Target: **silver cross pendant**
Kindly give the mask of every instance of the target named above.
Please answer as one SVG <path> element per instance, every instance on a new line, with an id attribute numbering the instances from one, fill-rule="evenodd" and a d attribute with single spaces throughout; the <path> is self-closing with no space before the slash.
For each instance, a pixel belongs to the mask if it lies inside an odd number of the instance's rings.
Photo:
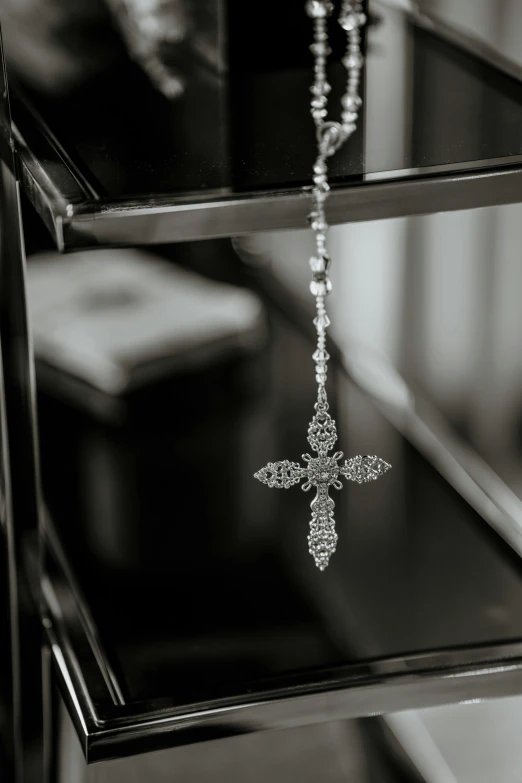
<path id="1" fill-rule="evenodd" d="M 336 424 L 327 411 L 328 407 L 327 403 L 316 403 L 316 412 L 308 430 L 308 440 L 313 450 L 318 453 L 315 458 L 306 453 L 301 456 L 307 465 L 302 466 L 298 463 L 286 460 L 270 463 L 254 474 L 255 478 L 271 487 L 287 489 L 305 478 L 305 483 L 300 487 L 306 492 L 312 487 L 316 487 L 316 496 L 311 503 L 312 516 L 308 538 L 309 551 L 314 558 L 316 566 L 322 571 L 327 567 L 330 557 L 335 551 L 338 537 L 335 528 L 335 522 L 333 514 L 335 503 L 329 496 L 329 486 L 339 490 L 343 487 L 340 477 L 360 483 L 375 480 L 385 473 L 391 466 L 379 457 L 373 456 L 356 456 L 345 461 L 343 465 L 338 464 L 344 455 L 340 451 L 328 456 L 337 440 Z"/>

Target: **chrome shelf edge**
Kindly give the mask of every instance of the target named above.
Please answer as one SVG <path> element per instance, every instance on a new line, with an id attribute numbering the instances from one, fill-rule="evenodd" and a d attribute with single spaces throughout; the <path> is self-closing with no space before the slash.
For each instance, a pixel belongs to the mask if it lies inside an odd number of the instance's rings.
<path id="1" fill-rule="evenodd" d="M 153 708 L 141 716 L 127 714 L 125 709 L 114 707 L 102 715 L 97 713 L 82 688 L 78 698 L 78 673 L 73 661 L 55 640 L 50 646 L 61 692 L 72 718 L 88 763 L 254 732 L 304 726 L 324 722 L 374 716 L 407 710 L 517 695 L 522 695 L 522 661 L 518 644 L 513 646 L 517 658 L 511 658 L 504 647 L 502 660 L 495 660 L 495 649 L 476 651 L 478 661 L 455 669 L 429 669 L 429 661 L 437 659 L 437 654 L 425 657 L 423 663 L 428 669 L 404 673 L 405 660 L 401 661 L 403 673 L 376 674 L 339 681 L 338 686 L 319 693 L 321 683 L 316 684 L 316 692 L 302 693 L 298 687 L 287 691 L 283 697 L 276 693 L 268 693 L 228 706 L 207 706 L 179 711 Z M 464 653 L 456 651 L 452 654 L 457 661 Z M 489 655 L 492 660 L 484 661 L 484 655 Z"/>
<path id="2" fill-rule="evenodd" d="M 159 198 L 139 207 L 124 204 L 107 206 L 97 203 L 67 206 L 66 214 L 57 214 L 29 170 L 24 167 L 24 180 L 26 191 L 37 210 L 53 233 L 58 249 L 64 252 L 97 247 L 131 246 L 170 243 L 219 238 L 276 230 L 307 229 L 310 205 L 307 191 L 287 192 L 203 203 L 185 203 L 165 205 Z M 467 172 L 460 174 L 380 183 L 375 181 L 346 187 L 333 188 L 328 203 L 328 218 L 333 225 L 520 203 L 522 199 L 522 165 L 490 171 Z"/>

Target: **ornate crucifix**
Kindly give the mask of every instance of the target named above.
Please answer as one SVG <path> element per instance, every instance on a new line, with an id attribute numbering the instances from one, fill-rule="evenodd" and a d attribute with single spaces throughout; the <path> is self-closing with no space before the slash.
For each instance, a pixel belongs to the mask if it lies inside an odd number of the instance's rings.
<path id="1" fill-rule="evenodd" d="M 313 450 L 317 452 L 318 457 L 312 457 L 308 454 L 302 454 L 305 466 L 286 460 L 270 463 L 254 474 L 256 478 L 270 487 L 287 489 L 305 479 L 302 490 L 307 491 L 312 487 L 316 487 L 317 493 L 311 504 L 312 516 L 308 538 L 309 551 L 314 558 L 316 566 L 322 571 L 327 567 L 330 557 L 335 551 L 338 537 L 336 532 L 333 511 L 335 503 L 329 496 L 329 487 L 342 488 L 340 477 L 360 483 L 372 481 L 384 474 L 391 466 L 379 457 L 373 456 L 356 456 L 345 461 L 343 465 L 337 464 L 343 456 L 343 452 L 337 452 L 332 456 L 327 455 L 337 441 L 336 423 L 327 412 L 328 404 L 318 402 L 315 407 L 317 411 L 308 429 L 308 440 Z"/>
<path id="2" fill-rule="evenodd" d="M 342 452 L 327 456 L 337 440 L 336 426 L 328 412 L 326 392 L 327 368 L 329 357 L 326 347 L 326 330 L 330 324 L 325 305 L 325 297 L 333 290 L 329 274 L 330 259 L 326 244 L 328 226 L 325 204 L 330 188 L 328 180 L 328 160 L 345 143 L 355 130 L 362 101 L 359 92 L 361 70 L 364 60 L 361 48 L 361 29 L 367 21 L 361 0 L 341 0 L 338 21 L 348 37 L 346 55 L 342 60 L 348 75 L 347 89 L 341 100 L 341 123 L 328 119 L 328 97 L 331 87 L 327 80 L 327 58 L 331 51 L 329 44 L 328 17 L 334 12 L 334 3 L 329 0 L 307 0 L 305 7 L 307 15 L 313 20 L 314 42 L 310 47 L 315 59 L 314 68 L 314 82 L 311 88 L 311 111 L 317 130 L 317 155 L 313 169 L 313 184 L 311 190 L 313 209 L 310 215 L 310 225 L 315 237 L 316 251 L 309 261 L 312 277 L 309 290 L 315 298 L 317 314 L 313 322 L 317 331 L 317 348 L 313 354 L 318 388 L 318 400 L 315 406 L 316 413 L 309 427 L 307 440 L 318 456 L 303 455 L 306 466 L 285 460 L 268 464 L 254 475 L 270 487 L 287 488 L 305 479 L 302 489 L 306 491 L 316 486 L 317 494 L 311 504 L 312 514 L 308 539 L 310 552 L 320 570 L 324 570 L 336 548 L 337 538 L 333 514 L 334 502 L 329 496 L 330 486 L 341 490 L 340 476 L 361 483 L 376 479 L 392 467 L 383 460 L 374 456 L 356 456 L 339 465 Z"/>

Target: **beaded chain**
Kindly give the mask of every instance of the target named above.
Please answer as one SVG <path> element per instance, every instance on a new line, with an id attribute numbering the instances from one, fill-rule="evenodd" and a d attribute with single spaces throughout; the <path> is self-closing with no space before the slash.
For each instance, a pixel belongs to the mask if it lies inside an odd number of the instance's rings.
<path id="1" fill-rule="evenodd" d="M 311 113 L 317 127 L 318 153 L 314 168 L 312 196 L 313 208 L 310 217 L 311 227 L 315 235 L 316 253 L 310 260 L 310 266 L 313 276 L 309 289 L 316 298 L 317 317 L 313 320 L 317 330 L 317 349 L 313 356 L 316 367 L 316 380 L 318 384 L 318 403 L 324 405 L 326 401 L 325 387 L 329 355 L 325 349 L 326 331 L 330 323 L 326 313 L 325 298 L 332 289 L 329 273 L 330 259 L 326 249 L 326 233 L 329 227 L 325 215 L 325 202 L 329 192 L 327 159 L 336 152 L 355 130 L 362 101 L 359 95 L 360 74 L 363 63 L 360 29 L 367 21 L 360 2 L 351 0 L 343 0 L 338 20 L 339 25 L 347 32 L 347 50 L 342 62 L 347 71 L 347 89 L 341 100 L 342 109 L 341 122 L 328 121 L 328 95 L 331 89 L 326 76 L 326 63 L 331 50 L 328 44 L 327 20 L 334 10 L 334 4 L 329 0 L 307 0 L 306 12 L 314 21 L 314 41 L 309 48 L 315 58 L 315 79 L 311 89 Z"/>
<path id="2" fill-rule="evenodd" d="M 311 227 L 315 234 L 316 254 L 309 260 L 313 278 L 310 284 L 311 293 L 316 297 L 316 315 L 313 321 L 317 331 L 317 347 L 313 355 L 316 371 L 318 394 L 314 415 L 308 429 L 308 441 L 315 455 L 302 454 L 303 464 L 286 460 L 271 462 L 254 474 L 257 479 L 272 488 L 286 489 L 303 481 L 301 487 L 305 492 L 315 487 L 316 495 L 311 504 L 312 515 L 308 540 L 308 548 L 319 570 L 324 571 L 336 549 L 338 537 L 335 528 L 334 510 L 335 504 L 329 493 L 331 488 L 338 490 L 342 488 L 341 478 L 359 483 L 376 480 L 390 468 L 389 464 L 377 456 L 356 456 L 339 463 L 344 454 L 339 451 L 330 456 L 337 440 L 336 422 L 328 412 L 326 389 L 328 354 L 326 348 L 326 330 L 330 324 L 326 311 L 325 300 L 332 287 L 328 272 L 330 261 L 326 248 L 326 233 L 328 229 L 325 213 L 325 203 L 329 191 L 327 161 L 354 132 L 361 102 L 358 92 L 363 60 L 360 49 L 360 29 L 367 19 L 358 0 L 342 0 L 338 22 L 347 34 L 347 51 L 342 61 L 348 73 L 347 88 L 342 100 L 341 122 L 327 121 L 327 96 L 331 89 L 326 78 L 326 61 L 331 51 L 328 45 L 327 20 L 335 8 L 330 0 L 307 0 L 306 13 L 314 20 L 315 41 L 310 47 L 315 59 L 315 80 L 312 86 L 311 112 L 317 128 L 318 153 L 314 168 L 312 195 L 313 207 L 310 217 Z"/>

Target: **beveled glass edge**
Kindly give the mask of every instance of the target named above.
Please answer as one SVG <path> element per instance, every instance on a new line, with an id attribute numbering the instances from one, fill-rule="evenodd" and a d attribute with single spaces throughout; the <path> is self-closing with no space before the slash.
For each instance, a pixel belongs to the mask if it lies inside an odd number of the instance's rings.
<path id="1" fill-rule="evenodd" d="M 432 668 L 358 678 L 339 676 L 335 682 L 318 682 L 306 688 L 288 688 L 234 699 L 222 706 L 215 702 L 176 710 L 163 703 L 152 702 L 120 708 L 112 708 L 104 714 L 98 713 L 95 725 L 81 737 L 88 763 L 105 759 L 253 732 L 291 728 L 323 722 L 377 716 L 387 713 L 522 694 L 522 661 L 518 644 L 501 652 L 498 660 L 494 647 L 487 649 L 487 659 L 478 651 L 478 662 L 468 655 L 467 664 L 459 665 L 459 653 L 455 652 L 451 667 L 442 669 Z M 66 700 L 75 695 L 69 690 L 65 695 Z M 134 711 L 139 706 L 143 709 L 139 714 Z"/>
<path id="2" fill-rule="evenodd" d="M 443 172 L 450 174 L 453 172 L 480 172 L 485 169 L 490 170 L 495 170 L 507 166 L 518 166 L 522 165 L 522 154 L 494 158 L 474 160 L 463 162 L 420 167 L 415 167 L 392 170 L 374 173 L 370 172 L 364 174 L 363 177 L 364 182 L 380 181 L 384 178 L 382 174 L 387 174 L 390 180 L 412 177 L 420 178 Z"/>
<path id="3" fill-rule="evenodd" d="M 265 231 L 307 229 L 310 206 L 308 189 L 294 192 L 284 191 L 252 197 L 233 198 L 202 203 L 166 203 L 160 199 L 153 199 L 139 205 L 125 204 L 107 206 L 100 203 L 71 209 L 71 216 L 63 220 L 63 250 L 70 251 L 81 248 L 159 244 L 236 236 Z M 376 181 L 344 187 L 333 185 L 327 204 L 328 219 L 332 225 L 519 203 L 522 199 L 522 165 L 506 165 L 493 170 L 476 170 L 444 176 L 415 177 L 384 182 Z"/>
<path id="4" fill-rule="evenodd" d="M 55 566 L 59 571 L 66 593 L 66 604 L 74 606 L 80 624 L 87 643 L 94 657 L 109 696 L 113 704 L 122 705 L 126 702 L 116 675 L 112 667 L 86 600 L 75 576 L 74 571 L 67 557 L 48 511 L 44 509 L 43 515 L 45 520 L 42 541 L 48 556 L 52 557 Z M 60 604 L 60 596 L 57 592 L 55 583 L 50 582 L 46 573 L 47 606 L 53 616 L 55 623 L 65 622 L 61 612 L 56 613 L 56 609 Z"/>

